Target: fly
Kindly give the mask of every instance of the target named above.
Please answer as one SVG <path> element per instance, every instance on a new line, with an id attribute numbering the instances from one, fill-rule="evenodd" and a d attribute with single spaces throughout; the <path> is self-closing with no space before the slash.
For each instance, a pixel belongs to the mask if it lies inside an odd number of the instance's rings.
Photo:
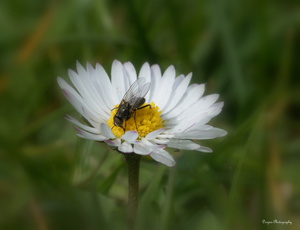
<path id="1" fill-rule="evenodd" d="M 151 83 L 149 82 L 145 83 L 146 79 L 144 78 L 138 78 L 131 86 L 128 91 L 127 91 L 123 97 L 121 103 L 120 101 L 119 107 L 112 109 L 118 109 L 117 113 L 116 114 L 113 119 L 114 121 L 114 126 L 117 126 L 123 129 L 125 134 L 126 125 L 126 121 L 133 115 L 134 112 L 134 118 L 137 131 L 138 131 L 138 129 L 136 123 L 136 110 L 142 109 L 148 106 L 152 106 L 149 104 L 142 106 L 145 102 L 145 96 L 148 92 L 150 88 Z M 125 129 L 123 126 L 123 120 L 125 120 Z"/>

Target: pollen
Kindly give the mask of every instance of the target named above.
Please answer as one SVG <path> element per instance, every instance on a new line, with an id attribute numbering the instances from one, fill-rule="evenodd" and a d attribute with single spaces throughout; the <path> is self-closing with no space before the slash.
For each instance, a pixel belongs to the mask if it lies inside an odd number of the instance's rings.
<path id="1" fill-rule="evenodd" d="M 154 102 L 150 102 L 151 108 L 148 106 L 144 108 L 140 109 L 138 109 L 132 115 L 127 121 L 123 120 L 123 127 L 125 128 L 125 132 L 128 131 L 137 131 L 139 135 L 139 137 L 144 137 L 148 134 L 154 131 L 163 127 L 163 119 L 160 117 L 161 111 L 159 111 L 159 107 L 155 106 Z M 123 129 L 120 127 L 114 125 L 114 119 L 113 119 L 118 110 L 118 103 L 112 111 L 111 110 L 111 115 L 108 121 L 107 122 L 108 126 L 111 128 L 113 133 L 115 137 L 120 138 L 124 133 Z M 141 107 L 147 105 L 147 103 L 144 103 Z"/>

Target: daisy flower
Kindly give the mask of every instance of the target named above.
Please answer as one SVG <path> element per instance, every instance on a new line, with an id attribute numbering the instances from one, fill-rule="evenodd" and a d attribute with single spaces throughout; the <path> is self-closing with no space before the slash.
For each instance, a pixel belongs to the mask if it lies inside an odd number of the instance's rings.
<path id="1" fill-rule="evenodd" d="M 60 77 L 56 78 L 62 90 L 64 95 L 85 120 L 86 124 L 81 123 L 68 114 L 66 119 L 73 123 L 78 137 L 104 142 L 113 148 L 124 154 L 134 153 L 141 155 L 150 155 L 153 159 L 170 167 L 176 165 L 173 157 L 166 151 L 166 147 L 184 150 L 192 150 L 204 152 L 213 152 L 210 148 L 199 145 L 192 140 L 212 139 L 218 137 L 225 136 L 228 132 L 206 124 L 221 112 L 224 102 L 215 103 L 220 95 L 216 94 L 204 96 L 205 84 L 190 84 L 192 74 L 176 76 L 175 69 L 172 65 L 162 74 L 159 65 L 150 66 L 147 62 L 142 66 L 138 75 L 131 62 L 122 63 L 116 60 L 112 64 L 111 73 L 111 80 L 101 65 L 97 63 L 94 69 L 89 62 L 85 70 L 77 61 L 77 72 L 69 70 L 69 77 L 76 90 Z M 123 97 L 130 87 L 138 78 L 144 78 L 143 82 L 150 82 L 151 86 L 145 97 L 145 102 L 141 107 L 150 104 L 150 106 L 140 109 L 127 120 L 123 122 L 124 129 L 115 124 L 114 119 Z"/>

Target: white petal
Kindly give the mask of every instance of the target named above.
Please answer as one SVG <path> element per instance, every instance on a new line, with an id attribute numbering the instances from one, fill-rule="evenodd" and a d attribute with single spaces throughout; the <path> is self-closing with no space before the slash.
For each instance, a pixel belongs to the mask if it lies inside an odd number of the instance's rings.
<path id="1" fill-rule="evenodd" d="M 79 133 L 80 137 L 82 137 L 86 139 L 90 139 L 95 140 L 102 141 L 106 139 L 104 136 L 97 134 L 92 134 L 83 130 L 82 130 L 75 126 L 72 127 Z"/>
<path id="2" fill-rule="evenodd" d="M 193 142 L 194 141 L 187 140 L 183 140 L 173 139 L 171 140 L 167 143 L 167 145 L 168 147 L 177 149 L 190 150 L 195 150 L 201 147 L 200 145 Z"/>
<path id="3" fill-rule="evenodd" d="M 200 125 L 207 123 L 205 122 L 209 121 L 209 118 L 207 118 L 207 113 L 203 113 L 205 114 L 201 114 L 197 117 L 195 117 L 191 119 L 187 116 L 186 118 L 176 122 L 178 122 L 178 124 L 174 126 L 174 127 L 167 130 L 166 133 L 187 132 L 186 131 L 190 129 L 195 125 L 198 123 L 202 124 Z"/>
<path id="4" fill-rule="evenodd" d="M 121 140 L 118 138 L 114 140 L 107 139 L 103 141 L 105 142 L 109 145 L 115 147 L 117 147 L 121 145 Z"/>
<path id="5" fill-rule="evenodd" d="M 210 148 L 204 146 L 201 146 L 197 149 L 194 150 L 198 151 L 205 152 L 209 153 L 207 152 L 212 152 L 214 151 Z"/>
<path id="6" fill-rule="evenodd" d="M 126 142 L 124 142 L 120 145 L 119 145 L 118 149 L 120 152 L 127 153 L 131 153 L 133 152 L 133 148 L 132 148 L 131 144 L 125 141 Z"/>
<path id="7" fill-rule="evenodd" d="M 199 126 L 197 130 L 188 130 L 188 132 L 202 131 L 206 130 L 210 130 L 214 128 L 213 126 L 209 125 L 201 125 L 203 126 Z"/>
<path id="8" fill-rule="evenodd" d="M 160 110 L 163 111 L 168 102 L 171 95 L 173 86 L 175 79 L 175 69 L 173 65 L 170 65 L 164 73 L 163 77 L 161 79 L 160 86 L 159 84 L 158 100 L 154 102 L 158 107 L 159 105 Z"/>
<path id="9" fill-rule="evenodd" d="M 202 114 L 206 114 L 206 117 L 212 118 L 208 115 L 211 114 L 212 114 L 217 110 L 219 109 L 214 107 L 210 107 L 208 108 L 207 108 L 203 110 L 196 111 L 191 108 L 187 109 L 189 112 L 186 111 L 178 116 L 178 120 L 183 121 L 181 120 L 192 119 L 196 119 L 197 121 L 197 117 L 202 116 Z"/>
<path id="10" fill-rule="evenodd" d="M 216 116 L 221 112 L 224 105 L 224 102 L 219 102 L 214 104 L 210 107 L 212 108 L 216 108 L 216 110 L 208 114 L 209 117 L 211 118 Z"/>
<path id="11" fill-rule="evenodd" d="M 157 130 L 156 130 L 148 134 L 145 138 L 148 140 L 152 140 L 156 138 L 156 137 L 166 129 L 162 128 Z"/>
<path id="12" fill-rule="evenodd" d="M 219 102 L 214 104 L 210 107 L 216 107 L 222 109 L 224 105 L 224 102 Z"/>
<path id="13" fill-rule="evenodd" d="M 125 70 L 126 71 L 129 78 L 129 85 L 131 86 L 137 79 L 137 74 L 135 69 L 132 63 L 131 62 L 127 62 L 123 64 L 123 66 Z"/>
<path id="14" fill-rule="evenodd" d="M 223 110 L 219 108 L 216 108 L 216 109 L 207 115 L 211 118 L 216 116 Z"/>
<path id="15" fill-rule="evenodd" d="M 112 109 L 114 105 L 111 100 L 109 96 L 110 96 L 103 92 L 102 88 L 103 82 L 100 82 L 99 70 L 93 68 L 89 62 L 87 62 L 87 70 L 89 79 L 90 83 L 91 84 L 87 85 L 88 89 L 93 91 L 97 96 L 99 99 L 97 100 L 99 104 L 101 104 L 102 107 L 104 107 L 107 114 L 110 114 L 111 107 Z"/>
<path id="16" fill-rule="evenodd" d="M 100 135 L 88 135 L 76 134 L 77 136 L 82 138 L 96 141 L 104 141 L 106 138 L 104 136 Z"/>
<path id="17" fill-rule="evenodd" d="M 185 93 L 187 89 L 191 79 L 192 75 L 192 73 L 191 73 L 187 75 L 179 84 L 173 91 L 168 104 L 165 109 L 164 108 L 163 114 L 167 113 L 175 107 L 173 106 L 177 106 L 176 105 L 181 99 Z M 177 80 L 179 77 L 176 78 L 176 79 Z"/>
<path id="18" fill-rule="evenodd" d="M 195 132 L 199 131 L 212 129 L 213 127 L 209 125 L 205 125 L 207 122 L 206 121 L 209 121 L 209 117 L 208 120 L 204 121 L 205 122 L 200 121 L 202 122 L 199 122 L 189 129 L 188 129 L 184 132 Z"/>
<path id="19" fill-rule="evenodd" d="M 150 66 L 148 62 L 145 62 L 141 68 L 139 74 L 139 78 L 142 77 L 146 79 L 146 82 L 150 82 L 151 81 L 151 77 Z"/>
<path id="20" fill-rule="evenodd" d="M 180 113 L 179 119 L 183 119 L 181 118 L 188 116 L 188 117 L 195 116 L 193 117 L 199 116 L 197 115 L 205 112 L 209 114 L 214 112 L 219 108 L 215 107 L 211 107 L 216 100 L 218 99 L 219 95 L 217 94 L 213 94 L 211 95 L 210 95 L 203 97 L 187 110 L 185 110 L 181 115 Z"/>
<path id="21" fill-rule="evenodd" d="M 172 110 L 167 114 L 165 114 L 161 117 L 164 117 L 162 118 L 168 120 L 172 118 L 177 117 L 182 113 L 196 102 L 197 102 L 202 95 L 203 95 L 205 86 L 204 84 L 199 85 L 195 84 L 191 84 L 193 85 L 190 85 L 185 94 L 175 107 L 173 110 Z"/>
<path id="22" fill-rule="evenodd" d="M 88 114 L 84 112 L 84 108 L 87 108 L 88 106 L 86 104 L 78 94 L 73 88 L 69 86 L 71 91 L 65 88 L 62 88 L 63 93 L 68 100 L 73 106 L 84 118 L 88 120 L 90 124 L 92 124 L 95 128 L 97 124 L 97 123 L 94 122 Z M 93 114 L 92 113 L 93 117 L 94 117 L 98 116 Z M 57 79 L 63 81 L 63 79 L 59 78 Z"/>
<path id="23" fill-rule="evenodd" d="M 200 109 L 204 109 L 209 107 L 215 103 L 219 97 L 219 94 L 212 94 L 201 98 L 195 105 L 196 108 L 200 110 Z"/>
<path id="24" fill-rule="evenodd" d="M 198 139 L 196 140 L 205 139 L 211 139 L 224 136 L 227 135 L 227 132 L 224 130 L 217 128 L 213 128 L 209 130 L 206 130 L 195 132 L 175 133 L 175 138 L 182 139 Z"/>
<path id="25" fill-rule="evenodd" d="M 150 82 L 151 81 L 151 77 L 150 66 L 148 62 L 145 62 L 141 68 L 140 72 L 139 73 L 139 78 L 142 77 L 146 79 L 146 82 Z M 150 102 L 149 101 L 150 93 L 148 93 L 145 95 L 145 99 L 147 103 L 148 101 L 150 104 L 151 100 Z"/>
<path id="26" fill-rule="evenodd" d="M 131 86 L 129 77 L 126 70 L 125 70 L 123 66 L 122 71 L 123 69 L 124 82 L 125 92 L 124 95 L 130 87 Z"/>
<path id="27" fill-rule="evenodd" d="M 185 78 L 186 77 L 182 74 L 177 77 L 175 79 L 173 86 L 173 90 L 176 89 Z"/>
<path id="28" fill-rule="evenodd" d="M 153 140 L 154 143 L 161 144 L 166 144 L 171 140 L 169 139 L 157 139 L 157 138 Z"/>
<path id="29" fill-rule="evenodd" d="M 82 129 L 87 131 L 91 133 L 98 134 L 100 134 L 100 130 L 97 129 L 89 126 L 87 126 L 81 123 L 71 116 L 67 114 L 67 116 L 66 114 L 67 118 L 64 118 L 74 124 Z"/>
<path id="30" fill-rule="evenodd" d="M 76 66 L 78 74 L 83 77 L 83 76 L 88 77 L 85 75 L 87 75 L 86 71 L 77 59 L 76 64 Z"/>
<path id="31" fill-rule="evenodd" d="M 139 136 L 137 132 L 135 131 L 128 131 L 120 138 L 130 143 L 133 143 L 138 137 Z"/>
<path id="32" fill-rule="evenodd" d="M 156 138 L 163 139 L 170 138 L 168 139 L 174 138 L 174 134 L 166 134 L 165 132 L 162 134 L 158 135 L 158 137 Z"/>
<path id="33" fill-rule="evenodd" d="M 143 144 L 135 144 L 134 147 L 134 151 L 136 154 L 143 155 L 149 155 L 152 151 L 153 150 L 149 147 Z"/>
<path id="34" fill-rule="evenodd" d="M 118 60 L 114 60 L 111 71 L 112 83 L 113 87 L 115 90 L 117 94 L 117 97 L 118 101 L 121 101 L 127 89 L 125 89 L 125 85 L 126 87 L 123 71 L 123 65 Z"/>
<path id="35" fill-rule="evenodd" d="M 161 72 L 160 67 L 156 64 L 151 66 L 151 82 L 150 95 L 149 102 L 151 102 L 153 101 L 155 104 L 158 99 L 158 94 L 160 85 L 161 77 Z"/>
<path id="36" fill-rule="evenodd" d="M 142 144 L 146 145 L 147 146 L 153 150 L 157 150 L 162 149 L 166 147 L 166 145 L 157 145 L 155 142 L 151 143 L 153 142 L 146 140 L 148 139 L 143 138 L 142 140 Z"/>
<path id="37" fill-rule="evenodd" d="M 105 104 L 103 100 L 99 95 L 92 84 L 91 83 L 89 75 L 79 63 L 78 61 L 77 63 L 77 67 L 79 74 L 70 69 L 68 70 L 69 77 L 73 84 L 79 92 L 84 100 L 89 106 L 89 107 L 94 109 L 99 114 L 102 116 L 107 116 L 110 112 L 106 106 L 104 106 Z"/>
<path id="38" fill-rule="evenodd" d="M 69 68 L 68 73 L 69 77 L 71 81 L 80 94 L 83 99 L 88 106 L 93 109 L 93 111 L 103 116 L 102 114 L 104 110 L 103 109 L 99 104 L 97 99 L 95 96 L 86 84 L 86 83 L 85 79 L 88 77 L 84 76 L 80 76 L 74 71 L 70 69 Z M 80 78 L 84 78 L 83 80 Z"/>
<path id="39" fill-rule="evenodd" d="M 166 165 L 166 166 L 171 167 L 175 165 L 175 162 L 173 158 L 168 152 L 164 150 L 159 150 L 161 151 L 153 151 L 150 155 L 152 158 L 158 162 L 159 162 Z"/>
<path id="40" fill-rule="evenodd" d="M 105 123 L 107 119 L 106 118 L 99 115 L 98 116 L 91 113 L 92 112 L 87 109 L 89 108 L 82 107 L 82 112 L 83 110 L 84 116 L 85 116 L 89 117 L 91 120 L 97 122 L 97 123 L 96 127 L 94 124 L 94 127 L 98 128 L 100 122 L 101 123 Z M 92 124 L 94 123 L 89 123 Z"/>
<path id="41" fill-rule="evenodd" d="M 117 98 L 115 90 L 112 86 L 111 82 L 106 72 L 102 66 L 98 63 L 96 65 L 96 72 L 98 83 L 99 87 L 100 86 L 103 97 L 105 101 L 108 104 L 109 108 L 113 108 L 114 106 L 115 105 L 120 102 Z"/>
<path id="42" fill-rule="evenodd" d="M 204 114 L 206 114 L 207 117 L 210 113 L 212 113 L 219 108 L 211 107 L 201 110 L 197 110 L 194 105 L 192 105 L 188 108 L 185 108 L 184 111 L 181 111 L 181 114 L 180 114 L 175 117 L 173 117 L 167 120 L 168 121 L 167 124 L 175 124 L 180 122 L 184 120 L 186 120 L 185 121 L 194 119 L 198 120 L 196 118 L 203 115 Z M 164 117 L 163 115 L 163 119 L 167 119 Z"/>
<path id="43" fill-rule="evenodd" d="M 112 132 L 112 131 L 107 124 L 103 123 L 101 123 L 100 126 L 100 128 L 102 135 L 110 139 L 114 139 L 115 137 Z"/>
<path id="44" fill-rule="evenodd" d="M 81 104 L 79 105 L 81 105 L 87 108 L 91 109 L 86 103 L 80 95 L 74 89 L 74 88 L 69 85 L 65 80 L 60 77 L 57 77 L 57 81 L 59 85 L 63 91 L 63 92 L 65 96 L 71 103 L 76 101 L 74 100 L 73 99 L 73 98 Z M 65 90 L 67 91 L 64 91 Z"/>

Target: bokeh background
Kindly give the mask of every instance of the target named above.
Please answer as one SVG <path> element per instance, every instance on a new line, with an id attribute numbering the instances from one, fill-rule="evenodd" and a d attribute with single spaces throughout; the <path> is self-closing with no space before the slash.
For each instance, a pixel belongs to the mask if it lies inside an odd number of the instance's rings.
<path id="1" fill-rule="evenodd" d="M 67 112 L 78 119 L 78 114 L 65 99 L 56 81 L 58 75 L 68 80 L 67 69 L 76 69 L 76 59 L 84 65 L 88 61 L 94 66 L 97 62 L 101 63 L 109 74 L 113 60 L 131 61 L 138 71 L 144 62 L 160 65 L 163 72 L 170 64 L 175 66 L 177 75 L 193 72 L 193 83 L 207 83 L 205 94 L 218 93 L 225 106 L 221 114 L 209 123 L 228 131 L 228 135 L 219 139 L 201 141 L 200 144 L 213 148 L 214 152 L 209 154 L 190 151 L 174 152 L 177 163 L 175 168 L 168 168 L 146 157 L 142 159 L 140 177 L 140 203 L 138 229 L 145 229 L 300 229 L 300 90 L 299 86 L 300 64 L 300 6 L 297 0 L 274 1 L 240 0 L 185 0 L 148 1 L 130 0 L 86 0 L 64 1 L 15 0 L 0 2 L 0 229 L 32 230 L 71 229 L 126 229 L 127 173 L 122 156 L 102 144 L 80 139 L 76 136 L 71 124 L 63 119 Z M 291 221 L 288 225 L 275 224 L 265 225 L 262 221 Z"/>

